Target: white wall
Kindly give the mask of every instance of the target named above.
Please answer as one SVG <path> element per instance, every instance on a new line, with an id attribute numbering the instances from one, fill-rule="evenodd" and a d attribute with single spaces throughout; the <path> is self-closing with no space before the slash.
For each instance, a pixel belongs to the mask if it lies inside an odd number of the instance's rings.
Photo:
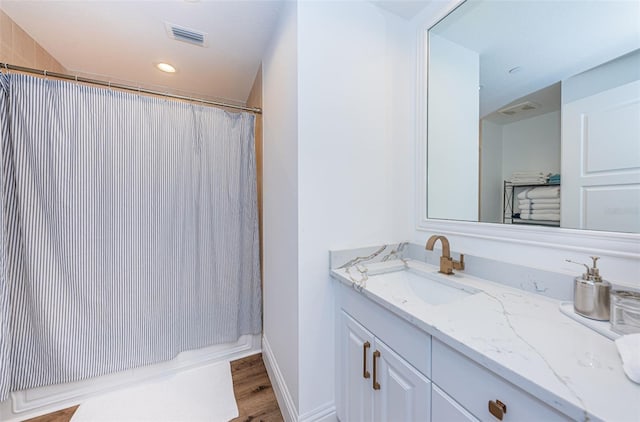
<path id="1" fill-rule="evenodd" d="M 513 171 L 540 171 L 550 173 L 560 173 L 561 139 L 560 110 L 548 113 L 504 125 L 502 131 L 503 144 L 502 169 L 502 178 L 506 180 L 511 177 Z"/>
<path id="2" fill-rule="evenodd" d="M 410 155 L 413 144 L 409 133 L 411 121 L 407 111 L 411 101 L 407 91 L 410 87 L 406 82 L 407 43 L 402 21 L 367 2 L 349 1 L 345 2 L 301 2 L 299 6 L 299 169 L 300 321 L 300 413 L 304 414 L 334 400 L 334 384 L 329 382 L 334 372 L 334 356 L 333 288 L 328 265 L 328 249 L 385 243 L 409 235 L 410 222 L 406 221 L 411 194 L 407 181 L 412 174 L 402 165 Z"/>
<path id="3" fill-rule="evenodd" d="M 487 120 L 481 120 L 481 142 L 480 173 L 481 177 L 480 190 L 480 221 L 497 223 L 502 222 L 503 208 L 503 184 L 504 178 L 502 172 L 502 150 L 503 146 L 502 133 L 502 126 Z"/>
<path id="4" fill-rule="evenodd" d="M 264 318 L 263 333 L 266 347 L 270 348 L 273 366 L 277 368 L 290 393 L 289 406 L 297 406 L 299 401 L 298 392 L 299 337 L 298 232 L 298 73 L 297 7 L 295 2 L 287 2 L 282 13 L 278 28 L 271 41 L 263 60 L 263 215 L 264 274 L 263 287 Z M 284 412 L 286 407 L 281 403 Z"/>
<path id="5" fill-rule="evenodd" d="M 479 141 L 478 137 L 479 117 L 479 54 L 438 36 L 432 35 L 429 42 L 429 55 L 431 62 L 429 73 L 429 102 L 438 106 L 428 108 L 429 118 L 428 133 L 432 141 L 428 145 L 428 178 L 429 182 L 428 199 L 428 213 L 431 218 L 450 218 L 458 220 L 478 221 Z"/>
<path id="6" fill-rule="evenodd" d="M 407 22 L 365 1 L 328 2 L 304 1 L 297 4 L 297 23 L 283 22 L 264 63 L 264 139 L 265 321 L 264 334 L 282 374 L 284 395 L 290 395 L 293 408 L 287 418 L 312 421 L 334 412 L 334 309 L 333 282 L 329 275 L 328 250 L 405 240 L 411 233 L 413 213 L 409 206 L 413 198 L 411 165 L 406 165 L 414 150 L 412 102 L 413 77 L 412 46 L 414 34 L 408 30 Z M 293 50 L 294 41 L 289 26 L 297 26 L 297 59 Z M 297 78 L 297 111 L 294 91 Z"/>

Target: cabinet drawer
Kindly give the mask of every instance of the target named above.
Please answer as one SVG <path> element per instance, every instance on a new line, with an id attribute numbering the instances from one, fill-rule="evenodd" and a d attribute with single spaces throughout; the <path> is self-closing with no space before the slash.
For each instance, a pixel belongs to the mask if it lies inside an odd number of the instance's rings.
<path id="1" fill-rule="evenodd" d="M 506 412 L 503 417 L 502 421 L 550 421 L 569 420 L 569 418 L 490 371 L 433 338 L 432 349 L 432 381 L 476 417 L 484 421 L 494 421 L 499 420 L 489 412 L 489 402 L 498 400 L 506 405 Z"/>

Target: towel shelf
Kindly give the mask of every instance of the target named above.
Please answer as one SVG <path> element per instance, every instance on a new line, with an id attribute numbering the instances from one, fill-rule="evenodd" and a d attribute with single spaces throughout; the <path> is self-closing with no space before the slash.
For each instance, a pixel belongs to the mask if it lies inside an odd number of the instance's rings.
<path id="1" fill-rule="evenodd" d="M 517 200 L 517 193 L 522 189 L 538 187 L 560 186 L 560 183 L 532 184 L 521 184 L 515 183 L 505 180 L 503 183 L 503 210 L 502 223 L 507 224 L 542 225 L 546 226 L 559 227 L 560 221 L 532 220 L 525 220 L 514 217 L 515 204 Z"/>

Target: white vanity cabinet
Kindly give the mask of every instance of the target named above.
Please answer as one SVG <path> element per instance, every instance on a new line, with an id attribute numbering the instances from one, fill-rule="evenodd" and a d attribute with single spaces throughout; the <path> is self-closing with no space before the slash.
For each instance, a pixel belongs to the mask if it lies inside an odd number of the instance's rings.
<path id="1" fill-rule="evenodd" d="M 338 284 L 336 323 L 337 343 L 336 370 L 336 400 L 337 416 L 341 422 L 376 421 L 410 422 L 428 421 L 439 422 L 518 421 L 566 421 L 570 418 L 466 356 L 397 315 L 386 307 L 347 286 Z"/>
<path id="2" fill-rule="evenodd" d="M 337 337 L 336 385 L 338 394 L 336 401 L 338 418 L 343 422 L 376 421 L 430 421 L 431 403 L 431 385 L 428 375 L 429 370 L 430 336 L 353 291 L 340 285 L 344 293 L 338 298 L 339 306 L 336 319 Z"/>

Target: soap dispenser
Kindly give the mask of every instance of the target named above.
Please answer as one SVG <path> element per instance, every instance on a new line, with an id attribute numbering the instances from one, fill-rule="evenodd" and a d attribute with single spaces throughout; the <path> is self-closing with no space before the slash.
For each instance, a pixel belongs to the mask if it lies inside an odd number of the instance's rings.
<path id="1" fill-rule="evenodd" d="M 593 263 L 593 267 L 580 263 L 569 260 L 565 261 L 586 266 L 587 272 L 575 278 L 574 291 L 574 311 L 578 314 L 594 320 L 608 321 L 610 318 L 610 293 L 611 285 L 608 281 L 603 281 L 596 263 L 599 257 L 592 256 Z"/>

